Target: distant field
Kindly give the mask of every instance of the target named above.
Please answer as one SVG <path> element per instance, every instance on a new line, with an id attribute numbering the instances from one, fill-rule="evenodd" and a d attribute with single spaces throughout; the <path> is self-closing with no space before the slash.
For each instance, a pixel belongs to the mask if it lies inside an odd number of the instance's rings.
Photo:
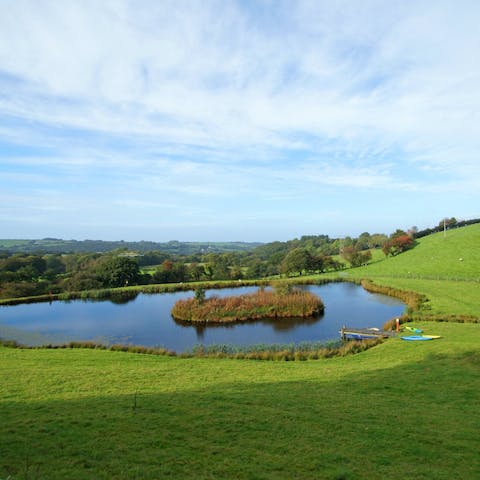
<path id="1" fill-rule="evenodd" d="M 0 239 L 0 248 L 4 248 L 6 249 L 17 246 L 24 246 L 28 245 L 31 241 L 30 240 L 12 239 Z"/>
<path id="2" fill-rule="evenodd" d="M 156 250 L 160 250 L 166 253 L 187 255 L 195 253 L 222 253 L 248 251 L 262 244 L 257 242 L 185 242 L 175 241 L 163 242 L 141 241 L 137 242 L 119 241 L 85 240 L 67 240 L 50 238 L 29 240 L 21 239 L 0 239 L 0 250 L 5 250 L 15 253 L 86 253 L 107 252 L 119 249 L 128 249 L 133 251 L 144 252 Z"/>

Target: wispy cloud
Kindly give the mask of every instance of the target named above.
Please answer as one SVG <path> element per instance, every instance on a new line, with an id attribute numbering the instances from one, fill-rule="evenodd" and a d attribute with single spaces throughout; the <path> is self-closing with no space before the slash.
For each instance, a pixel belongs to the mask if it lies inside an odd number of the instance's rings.
<path id="1" fill-rule="evenodd" d="M 319 189 L 329 192 L 335 209 L 349 215 L 352 195 L 363 198 L 363 210 L 374 205 L 373 196 L 390 192 L 405 196 L 459 189 L 463 193 L 454 206 L 463 211 L 462 202 L 479 202 L 480 100 L 480 33 L 476 25 L 480 9 L 478 2 L 403 2 L 396 4 L 374 1 L 277 2 L 195 1 L 186 3 L 124 0 L 72 2 L 17 0 L 4 2 L 0 23 L 0 128 L 2 183 L 48 211 L 49 206 L 28 190 L 37 182 L 46 184 L 73 209 L 76 202 L 101 201 L 120 234 L 123 219 L 117 210 L 121 190 L 129 196 L 123 205 L 128 211 L 150 211 L 163 201 L 179 219 L 188 207 L 197 206 L 199 222 L 211 229 L 210 217 L 229 224 L 232 231 L 241 231 L 227 212 L 249 215 L 259 203 L 258 214 L 275 218 L 275 207 L 287 211 L 289 201 L 298 209 Z M 159 221 L 145 215 L 142 221 L 155 233 Z M 453 205 L 435 198 L 438 214 Z M 407 204 L 405 216 L 415 214 L 415 201 Z M 85 215 L 94 215 L 94 209 L 85 208 Z"/>

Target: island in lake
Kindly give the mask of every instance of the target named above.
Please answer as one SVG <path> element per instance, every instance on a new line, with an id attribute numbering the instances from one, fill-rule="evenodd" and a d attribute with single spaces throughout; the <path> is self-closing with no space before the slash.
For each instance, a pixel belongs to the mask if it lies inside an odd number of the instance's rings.
<path id="1" fill-rule="evenodd" d="M 317 296 L 309 292 L 296 289 L 287 289 L 288 291 L 260 289 L 253 293 L 220 298 L 215 296 L 206 299 L 204 290 L 198 290 L 193 298 L 177 301 L 172 309 L 171 313 L 174 319 L 185 322 L 212 323 L 219 323 L 240 322 L 265 318 L 312 317 L 323 313 L 324 307 L 322 300 Z"/>

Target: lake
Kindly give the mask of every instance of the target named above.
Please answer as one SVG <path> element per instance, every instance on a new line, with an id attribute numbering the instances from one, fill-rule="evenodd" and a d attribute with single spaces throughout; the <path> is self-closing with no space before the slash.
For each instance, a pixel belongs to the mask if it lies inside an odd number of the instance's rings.
<path id="1" fill-rule="evenodd" d="M 402 314 L 405 305 L 397 299 L 383 295 L 369 293 L 359 286 L 348 282 L 324 284 L 299 287 L 320 296 L 325 305 L 325 314 L 309 319 L 285 319 L 265 320 L 231 325 L 183 325 L 174 321 L 170 314 L 171 309 L 177 300 L 193 296 L 193 291 L 158 294 L 139 294 L 132 302 L 117 304 L 110 301 L 76 301 L 28 304 L 0 307 L 0 337 L 33 346 L 51 343 L 61 344 L 71 341 L 93 341 L 109 345 L 115 343 L 162 347 L 179 352 L 186 351 L 199 344 L 209 345 L 217 344 L 245 345 L 313 341 L 325 341 L 339 338 L 338 332 L 342 325 L 353 327 L 381 327 L 385 321 Z M 213 295 L 221 296 L 236 295 L 255 291 L 259 287 L 239 287 L 207 291 L 207 298 Z"/>

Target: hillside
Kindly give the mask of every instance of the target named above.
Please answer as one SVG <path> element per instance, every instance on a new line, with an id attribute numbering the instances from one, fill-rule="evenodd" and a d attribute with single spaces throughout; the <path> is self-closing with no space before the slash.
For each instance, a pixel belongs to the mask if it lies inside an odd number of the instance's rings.
<path id="1" fill-rule="evenodd" d="M 480 308 L 478 300 L 480 296 L 480 224 L 473 225 L 447 231 L 446 237 L 443 233 L 433 234 L 417 240 L 417 244 L 414 249 L 403 253 L 395 257 L 384 258 L 364 267 L 350 270 L 346 275 L 356 278 L 372 278 L 376 283 L 406 290 L 411 290 L 426 295 L 429 300 L 424 307 L 423 313 L 475 316 L 480 319 Z"/>
<path id="2" fill-rule="evenodd" d="M 417 240 L 417 245 L 413 249 L 395 257 L 384 257 L 378 261 L 367 266 L 357 269 L 354 273 L 383 276 L 393 275 L 397 277 L 464 280 L 475 280 L 480 281 L 480 223 L 470 226 L 449 230 L 445 237 L 443 232 L 433 234 Z"/>
<path id="3" fill-rule="evenodd" d="M 169 254 L 180 255 L 189 255 L 197 253 L 223 253 L 249 251 L 262 244 L 257 242 L 182 242 L 174 240 L 167 242 L 139 241 L 138 242 L 120 241 L 88 240 L 67 240 L 50 238 L 28 240 L 24 239 L 0 239 L 0 251 L 6 251 L 12 253 L 101 253 L 108 252 L 119 249 L 126 249 L 143 253 L 158 250 Z"/>

